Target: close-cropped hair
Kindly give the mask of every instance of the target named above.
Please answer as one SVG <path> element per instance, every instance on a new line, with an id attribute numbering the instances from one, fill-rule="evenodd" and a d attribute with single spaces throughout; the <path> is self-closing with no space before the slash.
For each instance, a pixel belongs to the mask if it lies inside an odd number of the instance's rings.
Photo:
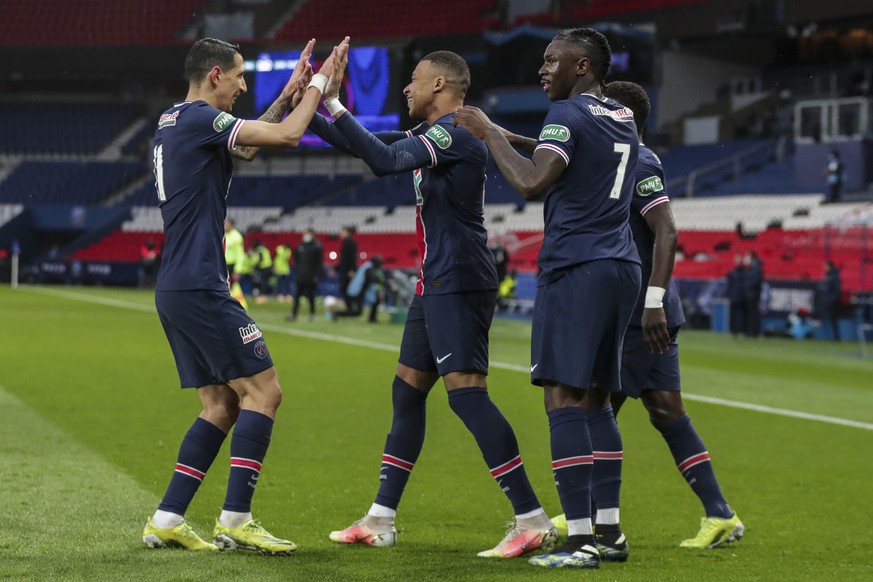
<path id="1" fill-rule="evenodd" d="M 185 75 L 189 82 L 199 83 L 212 68 L 217 66 L 225 72 L 235 66 L 235 57 L 239 52 L 239 46 L 222 40 L 207 37 L 199 40 L 190 49 L 185 62 Z"/>
<path id="2" fill-rule="evenodd" d="M 634 115 L 634 120 L 638 130 L 641 133 L 645 124 L 651 108 L 650 101 L 644 89 L 636 83 L 625 81 L 614 81 L 607 84 L 604 90 L 604 95 L 631 109 Z"/>
<path id="3" fill-rule="evenodd" d="M 425 61 L 430 61 L 434 67 L 440 70 L 444 75 L 449 83 L 456 85 L 460 93 L 461 97 L 465 96 L 468 89 L 471 83 L 471 76 L 469 67 L 465 60 L 459 55 L 450 51 L 436 51 L 425 56 L 420 60 Z"/>
<path id="4" fill-rule="evenodd" d="M 607 39 L 602 33 L 590 28 L 573 28 L 559 31 L 553 39 L 566 42 L 577 47 L 588 57 L 592 64 L 592 72 L 599 81 L 603 82 L 608 72 L 611 62 L 611 50 Z"/>

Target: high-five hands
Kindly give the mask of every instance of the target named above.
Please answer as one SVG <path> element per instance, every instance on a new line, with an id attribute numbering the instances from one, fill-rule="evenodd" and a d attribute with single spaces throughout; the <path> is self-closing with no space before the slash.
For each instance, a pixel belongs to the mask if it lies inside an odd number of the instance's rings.
<path id="1" fill-rule="evenodd" d="M 292 105 L 292 107 L 297 105 L 302 97 L 302 95 L 312 76 L 312 69 L 310 60 L 315 43 L 315 39 L 310 39 L 301 53 L 301 55 L 291 75 L 282 92 L 282 98 L 288 100 Z"/>
<path id="2" fill-rule="evenodd" d="M 341 116 L 346 110 L 339 99 L 339 93 L 348 61 L 348 49 L 349 37 L 345 37 L 344 41 L 335 49 L 336 56 L 333 65 L 333 69 L 323 93 L 324 105 L 335 119 Z"/>
<path id="3" fill-rule="evenodd" d="M 340 44 L 334 47 L 332 53 L 323 63 L 318 73 L 326 77 L 331 78 L 334 74 L 338 73 L 341 77 L 344 73 L 347 62 L 347 57 L 349 46 L 350 37 L 346 36 Z"/>

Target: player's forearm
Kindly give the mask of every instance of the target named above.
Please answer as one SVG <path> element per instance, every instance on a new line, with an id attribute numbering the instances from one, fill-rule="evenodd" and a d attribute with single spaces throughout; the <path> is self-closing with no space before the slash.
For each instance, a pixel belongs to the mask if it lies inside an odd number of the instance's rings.
<path id="1" fill-rule="evenodd" d="M 536 147 L 538 142 L 536 139 L 527 137 L 512 133 L 507 133 L 505 136 L 508 142 L 515 148 L 528 154 L 532 155 Z"/>
<path id="2" fill-rule="evenodd" d="M 280 95 L 273 103 L 257 120 L 269 123 L 279 123 L 284 115 L 290 108 L 290 100 Z M 233 155 L 238 158 L 250 161 L 254 158 L 260 149 L 260 147 L 254 146 L 239 146 L 234 149 Z"/>
<path id="3" fill-rule="evenodd" d="M 518 154 L 503 134 L 495 127 L 487 132 L 484 140 L 501 172 L 511 186 L 527 200 L 540 198 L 545 190 L 538 184 L 536 168 L 532 160 Z"/>
<path id="4" fill-rule="evenodd" d="M 648 285 L 657 287 L 666 288 L 672 276 L 675 263 L 675 255 L 678 243 L 678 233 L 675 227 L 667 225 L 660 225 L 656 232 L 653 253 L 653 259 L 652 272 L 649 280 Z"/>
<path id="5" fill-rule="evenodd" d="M 309 124 L 309 130 L 316 135 L 335 148 L 356 157 L 358 156 L 351 147 L 348 141 L 342 133 L 336 128 L 334 124 L 320 114 L 316 113 L 311 120 Z"/>
<path id="6" fill-rule="evenodd" d="M 366 129 L 349 113 L 345 113 L 334 122 L 334 126 L 341 132 L 348 142 L 351 148 L 368 166 L 375 175 L 382 176 L 412 170 L 426 165 L 431 160 L 423 160 L 417 159 L 408 151 L 397 148 L 394 144 L 388 146 Z"/>
<path id="7" fill-rule="evenodd" d="M 281 143 L 276 145 L 294 148 L 298 146 L 299 142 L 306 130 L 315 112 L 321 97 L 321 92 L 315 87 L 310 87 L 306 91 L 301 101 L 287 117 L 275 126 L 279 129 Z"/>

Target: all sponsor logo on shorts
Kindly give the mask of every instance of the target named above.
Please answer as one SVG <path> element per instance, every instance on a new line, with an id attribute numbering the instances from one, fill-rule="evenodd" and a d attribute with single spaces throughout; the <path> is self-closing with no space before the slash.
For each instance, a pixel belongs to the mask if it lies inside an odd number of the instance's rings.
<path id="1" fill-rule="evenodd" d="M 424 134 L 437 144 L 436 145 L 442 149 L 447 149 L 452 143 L 451 135 L 443 128 L 437 125 L 434 125 Z"/>
<path id="2" fill-rule="evenodd" d="M 664 191 L 664 186 L 659 176 L 651 176 L 639 182 L 636 187 L 637 192 L 641 197 L 646 197 L 654 193 Z"/>
<path id="3" fill-rule="evenodd" d="M 213 123 L 213 127 L 216 132 L 220 133 L 229 127 L 236 119 L 230 114 L 225 112 L 221 112 L 215 119 Z"/>
<path id="4" fill-rule="evenodd" d="M 180 111 L 176 111 L 172 113 L 162 114 L 159 120 L 158 129 L 162 129 L 169 126 L 174 126 L 179 115 Z"/>
<path id="5" fill-rule="evenodd" d="M 566 126 L 554 124 L 543 126 L 539 139 L 540 141 L 545 140 L 554 140 L 562 142 L 568 142 L 570 135 L 569 129 Z"/>
<path id="6" fill-rule="evenodd" d="M 254 355 L 260 359 L 266 358 L 267 354 L 267 349 L 266 345 L 264 341 L 260 340 L 255 344 L 254 349 Z"/>
<path id="7" fill-rule="evenodd" d="M 256 323 L 251 323 L 250 325 L 243 327 L 238 328 L 242 341 L 244 345 L 249 343 L 262 337 L 262 333 L 259 329 Z"/>

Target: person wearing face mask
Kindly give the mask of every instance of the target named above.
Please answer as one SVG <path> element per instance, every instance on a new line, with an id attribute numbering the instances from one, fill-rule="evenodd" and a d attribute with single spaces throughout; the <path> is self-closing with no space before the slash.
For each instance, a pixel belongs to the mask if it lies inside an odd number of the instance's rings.
<path id="1" fill-rule="evenodd" d="M 306 297 L 309 303 L 310 311 L 309 320 L 313 321 L 315 317 L 315 298 L 318 284 L 323 268 L 324 252 L 321 243 L 315 236 L 312 228 L 306 228 L 301 243 L 294 249 L 294 258 L 297 290 L 295 296 L 291 314 L 285 318 L 289 321 L 296 321 L 298 316 L 301 297 Z"/>

